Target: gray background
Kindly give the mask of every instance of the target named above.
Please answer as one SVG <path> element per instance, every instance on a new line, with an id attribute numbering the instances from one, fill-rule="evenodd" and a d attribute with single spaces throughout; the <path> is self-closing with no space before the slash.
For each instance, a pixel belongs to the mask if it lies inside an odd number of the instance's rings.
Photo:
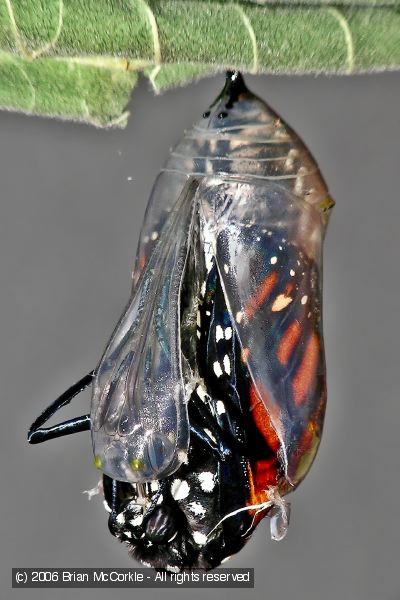
<path id="1" fill-rule="evenodd" d="M 26 430 L 38 413 L 69 385 L 95 366 L 130 292 L 130 278 L 139 230 L 151 185 L 171 145 L 219 93 L 223 80 L 221 76 L 155 97 L 142 80 L 131 105 L 132 116 L 126 131 L 99 131 L 86 126 L 2 113 L 0 119 L 1 234 L 0 239 L 1 309 L 0 313 L 1 425 L 0 447 L 1 475 L 0 598 L 153 598 L 155 590 L 10 590 L 11 567 L 124 567 L 132 565 L 125 548 L 109 535 L 101 500 L 94 498 L 90 503 L 81 492 L 94 486 L 99 476 L 93 466 L 89 433 L 33 447 L 26 445 Z M 310 475 L 292 496 L 292 521 L 288 536 L 282 543 L 270 542 L 265 520 L 245 549 L 226 566 L 255 566 L 255 591 L 201 590 L 161 592 L 166 599 L 189 594 L 193 600 L 212 598 L 262 598 L 308 600 L 400 600 L 399 428 L 400 424 L 399 309 L 400 206 L 398 189 L 400 121 L 399 115 L 400 79 L 398 73 L 344 78 L 247 77 L 248 85 L 266 100 L 298 131 L 316 156 L 336 202 L 325 245 L 324 325 L 327 355 L 329 396 L 323 443 Z M 64 415 L 68 417 L 88 411 L 89 394 L 85 394 Z"/>

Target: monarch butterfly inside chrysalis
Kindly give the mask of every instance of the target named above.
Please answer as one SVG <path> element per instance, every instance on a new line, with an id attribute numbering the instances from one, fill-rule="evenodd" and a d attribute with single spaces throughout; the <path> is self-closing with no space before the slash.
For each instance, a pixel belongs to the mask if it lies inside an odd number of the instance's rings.
<path id="1" fill-rule="evenodd" d="M 313 157 L 295 133 L 266 104 L 247 89 L 239 72 L 229 72 L 222 93 L 171 153 L 153 188 L 140 237 L 130 300 L 111 338 L 97 368 L 59 397 L 32 425 L 28 437 L 32 444 L 78 431 L 91 430 L 96 466 L 102 471 L 101 488 L 104 494 L 111 533 L 127 545 L 132 555 L 146 565 L 178 572 L 185 568 L 214 568 L 242 547 L 260 520 L 269 514 L 273 539 L 281 539 L 286 533 L 290 508 L 283 496 L 294 490 L 310 468 L 320 442 L 326 402 L 326 385 L 321 313 L 322 242 L 333 203 Z M 91 413 L 48 428 L 41 427 L 55 412 L 92 383 Z"/>

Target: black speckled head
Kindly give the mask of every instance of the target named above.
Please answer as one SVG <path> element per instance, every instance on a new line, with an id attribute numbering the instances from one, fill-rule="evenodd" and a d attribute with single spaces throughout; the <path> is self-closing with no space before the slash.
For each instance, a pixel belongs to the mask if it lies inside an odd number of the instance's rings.
<path id="1" fill-rule="evenodd" d="M 263 124 L 270 119 L 270 115 L 266 113 L 266 108 L 265 103 L 252 93 L 248 89 L 241 74 L 237 71 L 228 71 L 226 75 L 226 79 L 224 87 L 217 98 L 203 114 L 202 119 L 198 124 L 199 128 L 215 129 L 244 127 L 251 123 L 252 125 Z"/>

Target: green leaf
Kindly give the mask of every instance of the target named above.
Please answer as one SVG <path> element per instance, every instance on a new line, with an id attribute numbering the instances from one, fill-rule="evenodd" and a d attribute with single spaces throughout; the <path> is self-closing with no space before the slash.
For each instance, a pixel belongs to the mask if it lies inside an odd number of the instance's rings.
<path id="1" fill-rule="evenodd" d="M 87 122 L 100 127 L 113 126 L 125 127 L 129 113 L 123 112 L 137 78 L 137 73 L 108 68 L 93 66 L 62 60 L 42 58 L 32 61 L 20 58 L 10 53 L 0 52 L 0 106 L 6 109 L 22 111 L 31 114 L 37 114 Z"/>
<path id="2" fill-rule="evenodd" d="M 233 3 L 226 0 L 46 0 L 0 0 L 0 107 L 84 121 L 100 126 L 127 124 L 125 109 L 139 72 L 144 72 L 158 91 L 229 68 L 255 73 L 355 73 L 398 69 L 400 65 L 400 0 L 306 0 L 288 0 L 279 2 L 244 0 Z"/>

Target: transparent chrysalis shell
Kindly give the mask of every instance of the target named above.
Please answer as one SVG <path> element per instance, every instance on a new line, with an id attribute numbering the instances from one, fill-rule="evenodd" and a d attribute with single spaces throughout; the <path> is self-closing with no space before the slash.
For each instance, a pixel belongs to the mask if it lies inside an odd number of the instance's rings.
<path id="1" fill-rule="evenodd" d="M 200 239 L 205 254 L 215 259 L 230 314 L 256 393 L 266 408 L 271 425 L 279 439 L 279 453 L 288 489 L 294 486 L 304 477 L 316 453 L 321 436 L 326 398 L 325 367 L 321 316 L 322 244 L 332 202 L 314 159 L 298 137 L 271 108 L 247 90 L 239 75 L 235 74 L 212 107 L 175 147 L 154 185 L 142 229 L 135 266 L 132 296 L 113 334 L 97 369 L 93 389 L 91 413 L 93 447 L 97 465 L 110 477 L 121 481 L 142 482 L 165 477 L 176 471 L 185 459 L 190 441 L 187 404 L 195 384 L 195 373 L 189 369 L 181 347 L 180 296 L 189 251 L 195 239 Z"/>

